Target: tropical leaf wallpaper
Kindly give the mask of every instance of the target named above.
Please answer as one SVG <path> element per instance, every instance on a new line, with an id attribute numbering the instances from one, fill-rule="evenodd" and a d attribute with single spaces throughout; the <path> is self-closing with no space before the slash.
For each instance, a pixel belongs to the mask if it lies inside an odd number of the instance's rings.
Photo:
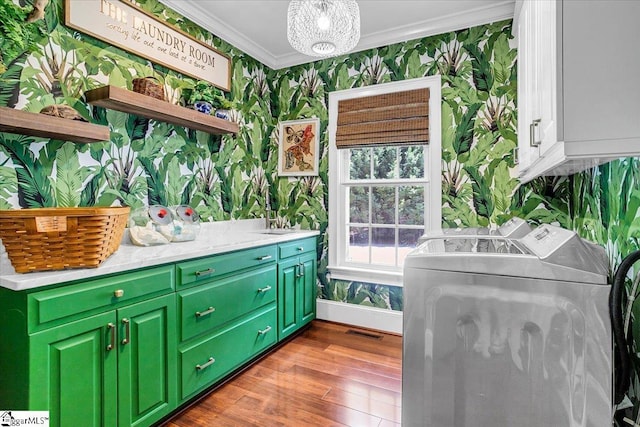
<path id="1" fill-rule="evenodd" d="M 237 137 L 211 135 L 86 104 L 82 98 L 84 91 L 107 84 L 130 88 L 132 78 L 152 75 L 162 80 L 169 95 L 175 96 L 193 80 L 64 26 L 63 0 L 50 1 L 43 19 L 23 31 L 28 42 L 20 49 L 0 30 L 0 45 L 12 45 L 0 62 L 0 105 L 36 112 L 53 103 L 71 104 L 86 120 L 110 126 L 110 142 L 86 145 L 0 132 L 0 209 L 59 206 L 82 206 L 123 204 L 135 207 L 150 204 L 190 203 L 206 221 L 263 217 L 267 192 L 280 224 L 319 229 L 318 290 L 321 298 L 402 311 L 402 287 L 327 279 L 328 94 L 333 91 L 438 74 L 442 76 L 442 142 L 443 226 L 496 226 L 515 215 L 536 223 L 558 223 L 607 248 L 613 271 L 624 256 L 640 247 L 640 159 L 622 159 L 571 177 L 546 177 L 521 186 L 515 176 L 517 54 L 509 20 L 396 44 L 280 70 L 271 69 L 160 4 L 157 0 L 139 0 L 140 6 L 230 56 L 232 63 L 232 89 L 226 96 L 233 106 L 231 117 L 241 125 Z M 297 179 L 277 176 L 278 122 L 311 117 L 320 118 L 320 176 Z M 25 3 L 17 0 L 0 0 L 0 14 Z M 640 381 L 634 377 L 634 390 L 640 390 Z M 11 16 L 26 16 L 24 8 Z M 637 402 L 638 394 L 632 390 L 630 397 Z M 630 319 L 638 313 L 630 309 Z"/>

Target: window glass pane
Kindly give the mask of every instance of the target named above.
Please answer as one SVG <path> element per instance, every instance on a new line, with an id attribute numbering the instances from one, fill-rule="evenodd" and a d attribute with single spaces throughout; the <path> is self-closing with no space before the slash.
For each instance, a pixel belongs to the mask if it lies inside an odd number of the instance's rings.
<path id="1" fill-rule="evenodd" d="M 361 148 L 357 149 L 349 149 L 350 159 L 350 180 L 370 179 L 371 175 L 371 148 Z"/>
<path id="2" fill-rule="evenodd" d="M 392 179 L 396 177 L 397 151 L 396 147 L 375 147 L 373 150 L 374 162 L 373 166 L 374 170 L 374 179 Z"/>
<path id="3" fill-rule="evenodd" d="M 400 178 L 424 178 L 424 150 L 423 146 L 410 146 L 408 147 L 401 147 L 399 150 L 399 168 Z"/>
<path id="4" fill-rule="evenodd" d="M 372 264 L 395 266 L 396 262 L 395 235 L 395 228 L 372 228 L 372 246 L 371 250 Z"/>
<path id="5" fill-rule="evenodd" d="M 345 186 L 346 194 L 340 207 L 343 224 L 343 240 L 339 244 L 345 248 L 345 259 L 341 261 L 361 266 L 366 265 L 373 269 L 399 269 L 403 266 L 405 257 L 415 246 L 419 238 L 424 232 L 424 224 L 427 190 L 425 179 L 426 168 L 425 163 L 428 146 L 399 146 L 357 148 L 345 150 L 340 157 L 341 162 L 348 161 L 347 170 L 349 176 L 341 175 L 341 184 Z M 367 180 L 366 184 L 357 182 Z"/>
<path id="6" fill-rule="evenodd" d="M 424 225 L 424 210 L 425 206 L 424 199 L 424 186 L 401 186 L 398 188 L 399 196 L 398 206 L 399 218 L 399 224 L 408 225 Z"/>
<path id="7" fill-rule="evenodd" d="M 346 257 L 348 262 L 363 263 L 369 264 L 369 227 L 349 227 L 349 244 L 347 248 L 347 252 Z"/>
<path id="8" fill-rule="evenodd" d="M 369 223 L 369 187 L 361 186 L 350 187 L 349 192 L 349 210 L 350 214 L 347 222 L 352 223 Z"/>
<path id="9" fill-rule="evenodd" d="M 399 265 L 402 266 L 407 254 L 415 247 L 420 236 L 424 233 L 424 229 L 399 229 L 399 242 L 398 249 Z"/>
<path id="10" fill-rule="evenodd" d="M 395 224 L 395 187 L 387 186 L 382 186 L 380 187 L 372 187 L 372 223 L 377 224 Z"/>

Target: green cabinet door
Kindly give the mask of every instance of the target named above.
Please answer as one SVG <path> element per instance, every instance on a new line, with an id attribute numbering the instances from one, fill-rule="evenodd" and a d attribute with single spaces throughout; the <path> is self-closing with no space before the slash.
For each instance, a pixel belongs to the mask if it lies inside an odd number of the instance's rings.
<path id="1" fill-rule="evenodd" d="M 279 263 L 278 268 L 278 339 L 280 340 L 293 333 L 299 328 L 298 309 L 299 289 L 298 282 L 300 265 L 299 264 L 299 259 L 296 257 Z"/>
<path id="2" fill-rule="evenodd" d="M 29 376 L 30 380 L 29 399 L 29 410 L 50 410 L 50 426 L 55 427 L 78 426 L 90 427 L 111 426 L 117 425 L 117 376 L 116 313 L 112 311 L 49 329 L 32 335 L 29 352 Z"/>
<path id="3" fill-rule="evenodd" d="M 316 312 L 316 303 L 315 299 L 316 289 L 316 254 L 313 252 L 281 261 L 278 266 L 278 324 L 279 340 L 290 335 L 315 318 Z"/>
<path id="4" fill-rule="evenodd" d="M 125 307 L 117 311 L 118 339 L 118 400 L 119 426 L 147 426 L 163 417 L 173 410 L 177 404 L 177 364 L 176 310 L 175 293 Z"/>
<path id="5" fill-rule="evenodd" d="M 301 276 L 299 279 L 301 283 L 299 284 L 300 289 L 299 302 L 300 328 L 313 320 L 316 316 L 316 284 L 317 270 L 316 253 L 314 252 L 300 256 L 300 264 Z"/>

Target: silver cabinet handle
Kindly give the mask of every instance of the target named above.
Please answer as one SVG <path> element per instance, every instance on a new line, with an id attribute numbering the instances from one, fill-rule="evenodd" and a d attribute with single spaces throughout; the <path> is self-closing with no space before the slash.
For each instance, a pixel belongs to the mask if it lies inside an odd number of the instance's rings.
<path id="1" fill-rule="evenodd" d="M 124 296 L 124 290 L 120 289 L 118 289 L 113 292 L 115 298 L 120 298 Z"/>
<path id="2" fill-rule="evenodd" d="M 125 337 L 121 342 L 122 345 L 125 345 L 130 342 L 130 322 L 128 319 L 124 318 L 121 320 L 125 327 Z"/>
<path id="3" fill-rule="evenodd" d="M 296 272 L 295 277 L 298 278 L 303 277 L 304 275 L 304 265 L 301 263 L 300 263 L 296 265 Z"/>
<path id="4" fill-rule="evenodd" d="M 298 247 L 297 250 L 300 251 L 304 251 L 304 247 Z"/>
<path id="5" fill-rule="evenodd" d="M 256 291 L 259 293 L 263 293 L 267 292 L 273 288 L 269 285 L 265 286 L 267 287 L 260 288 Z"/>
<path id="6" fill-rule="evenodd" d="M 197 311 L 195 314 L 196 318 L 198 318 L 212 313 L 215 312 L 216 309 L 215 308 L 210 306 L 208 309 L 202 312 Z"/>
<path id="7" fill-rule="evenodd" d="M 263 255 L 265 256 L 261 256 L 257 258 L 257 260 L 262 261 L 271 259 L 273 257 L 270 255 Z"/>
<path id="8" fill-rule="evenodd" d="M 530 125 L 530 145 L 533 147 L 537 147 L 542 143 L 538 140 L 536 140 L 535 136 L 536 132 L 535 131 L 538 126 L 541 122 L 541 119 L 534 119 Z"/>
<path id="9" fill-rule="evenodd" d="M 271 326 L 267 326 L 265 329 L 261 330 L 258 331 L 258 334 L 261 335 L 262 335 L 266 334 L 272 330 Z"/>
<path id="10" fill-rule="evenodd" d="M 115 344 L 115 324 L 114 324 L 110 322 L 110 323 L 107 324 L 108 332 L 110 335 L 110 342 L 106 347 L 106 351 L 110 351 L 114 348 Z"/>
<path id="11" fill-rule="evenodd" d="M 213 274 L 215 271 L 215 269 L 209 268 L 208 269 L 200 271 L 196 271 L 195 274 L 196 277 L 198 277 Z"/>
<path id="12" fill-rule="evenodd" d="M 208 367 L 214 363 L 215 363 L 215 359 L 212 357 L 211 356 L 208 360 L 208 361 L 201 365 L 199 364 L 196 365 L 195 369 L 198 371 L 202 370 Z"/>

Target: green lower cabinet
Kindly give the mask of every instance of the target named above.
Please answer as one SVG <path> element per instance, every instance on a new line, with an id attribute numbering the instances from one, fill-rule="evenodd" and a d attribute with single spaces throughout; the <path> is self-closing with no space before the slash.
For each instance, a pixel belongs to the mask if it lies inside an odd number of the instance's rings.
<path id="1" fill-rule="evenodd" d="M 305 325 L 312 321 L 316 316 L 316 300 L 317 278 L 317 269 L 316 252 L 299 257 L 300 259 L 302 271 L 301 285 L 302 291 L 300 298 L 300 306 L 301 326 Z"/>
<path id="2" fill-rule="evenodd" d="M 168 414 L 177 407 L 177 353 L 175 295 L 173 294 L 118 309 L 119 343 L 118 366 L 118 404 L 119 426 L 147 426 Z"/>
<path id="3" fill-rule="evenodd" d="M 116 321 L 116 312 L 112 311 L 50 329 L 33 335 L 30 341 L 29 380 L 29 410 L 50 410 L 50 426 L 57 427 L 80 425 L 88 427 L 117 426 L 117 349 L 107 350 Z"/>
<path id="4" fill-rule="evenodd" d="M 295 332 L 315 318 L 316 310 L 315 292 L 316 286 L 316 252 L 311 252 L 295 257 L 291 257 L 278 263 L 278 339 L 281 340 Z"/>
<path id="5" fill-rule="evenodd" d="M 147 427 L 166 417 L 183 404 L 314 319 L 316 310 L 316 237 L 189 261 L 65 284 L 42 290 L 15 292 L 0 287 L 0 300 L 4 303 L 0 315 L 4 339 L 0 341 L 0 408 L 18 410 L 49 410 L 51 427 Z M 179 277 L 179 288 L 175 290 L 176 271 Z"/>
<path id="6" fill-rule="evenodd" d="M 51 427 L 82 426 L 124 426 L 149 425 L 171 412 L 177 406 L 176 342 L 175 294 L 170 294 L 39 332 L 31 335 L 29 369 L 30 386 L 29 390 L 30 410 L 50 410 Z"/>
<path id="7" fill-rule="evenodd" d="M 201 340 L 180 350 L 181 391 L 180 396 L 182 400 L 186 400 L 205 388 L 210 386 L 227 374 L 239 367 L 254 356 L 276 343 L 277 339 L 276 322 L 276 305 L 272 303 L 233 324 L 219 330 L 212 336 Z"/>

